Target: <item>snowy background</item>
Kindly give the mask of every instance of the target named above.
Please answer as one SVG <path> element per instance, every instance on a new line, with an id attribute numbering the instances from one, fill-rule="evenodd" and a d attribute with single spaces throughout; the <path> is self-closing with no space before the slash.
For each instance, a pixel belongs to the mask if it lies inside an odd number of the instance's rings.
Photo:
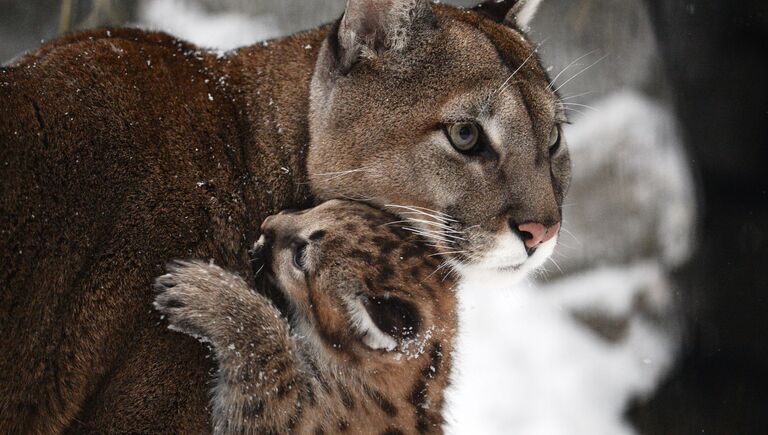
<path id="1" fill-rule="evenodd" d="M 573 123 L 566 131 L 574 167 L 573 187 L 564 207 L 565 219 L 560 246 L 541 277 L 516 286 L 487 276 L 467 279 L 460 292 L 461 324 L 454 385 L 448 395 L 448 432 L 458 434 L 634 434 L 634 430 L 624 417 L 630 404 L 653 393 L 674 364 L 683 331 L 678 318 L 677 292 L 669 274 L 690 258 L 697 212 L 693 182 L 673 112 L 664 96 L 667 84 L 659 64 L 658 51 L 646 10 L 640 0 L 591 1 L 547 0 L 532 26 L 532 39 L 540 41 L 542 58 L 566 98 Z M 163 30 L 206 47 L 222 51 L 317 25 L 341 14 L 344 0 L 264 0 L 142 0 L 126 13 L 129 22 L 141 27 Z"/>

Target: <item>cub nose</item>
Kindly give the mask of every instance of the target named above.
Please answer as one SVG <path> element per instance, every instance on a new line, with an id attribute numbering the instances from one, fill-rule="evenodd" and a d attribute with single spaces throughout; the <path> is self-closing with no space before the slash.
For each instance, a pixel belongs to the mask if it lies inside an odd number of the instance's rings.
<path id="1" fill-rule="evenodd" d="M 260 234 L 264 237 L 264 241 L 278 248 L 283 248 L 289 243 L 291 238 L 299 231 L 299 226 L 293 217 L 288 213 L 279 213 L 265 218 L 260 226 Z"/>
<path id="2" fill-rule="evenodd" d="M 550 240 L 557 235 L 561 225 L 559 222 L 549 227 L 546 227 L 542 224 L 533 222 L 519 225 L 515 228 L 514 224 L 510 223 L 511 228 L 520 235 L 526 247 L 530 249 L 538 247 L 540 244 Z"/>

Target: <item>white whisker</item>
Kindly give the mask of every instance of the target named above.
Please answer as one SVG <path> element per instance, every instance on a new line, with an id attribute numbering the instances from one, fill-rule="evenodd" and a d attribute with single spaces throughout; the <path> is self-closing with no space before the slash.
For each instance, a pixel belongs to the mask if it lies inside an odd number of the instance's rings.
<path id="1" fill-rule="evenodd" d="M 437 253 L 429 255 L 431 257 L 436 256 L 440 256 L 451 255 L 460 254 L 468 252 L 469 251 L 461 250 L 459 251 L 437 252 Z"/>
<path id="2" fill-rule="evenodd" d="M 411 218 L 407 218 L 406 220 L 402 220 L 398 221 L 390 222 L 387 225 L 402 223 L 423 223 L 423 224 L 435 226 L 444 230 L 450 233 L 462 233 L 456 230 L 449 226 L 442 223 L 424 220 Z"/>
<path id="3" fill-rule="evenodd" d="M 596 65 L 600 62 L 608 57 L 608 54 L 606 54 L 570 78 L 563 83 L 554 90 L 555 94 L 557 92 L 566 85 L 570 82 L 578 77 L 582 74 L 590 69 Z"/>
<path id="4" fill-rule="evenodd" d="M 592 91 L 589 91 L 581 93 L 574 95 L 569 96 L 562 98 L 561 97 L 561 101 L 565 101 L 576 98 L 592 94 L 595 93 Z"/>
<path id="5" fill-rule="evenodd" d="M 450 265 L 450 262 L 449 261 L 445 261 L 439 266 L 431 273 L 421 281 L 422 283 L 430 278 L 442 269 Z"/>
<path id="6" fill-rule="evenodd" d="M 311 174 L 308 176 L 312 179 L 318 177 L 328 177 L 318 181 L 327 182 L 331 181 L 356 173 L 368 171 L 364 166 L 363 168 L 354 169 L 343 171 Z"/>
<path id="7" fill-rule="evenodd" d="M 549 87 L 551 88 L 562 75 L 563 74 L 570 68 L 581 60 L 597 52 L 599 50 L 593 50 L 579 57 L 570 63 L 559 72 L 551 81 Z"/>
<path id="8" fill-rule="evenodd" d="M 425 230 L 419 228 L 409 227 L 404 227 L 402 228 L 418 234 L 440 239 L 447 240 L 451 243 L 455 242 L 455 240 L 459 240 L 466 241 L 464 238 L 457 236 L 440 232 Z"/>
<path id="9" fill-rule="evenodd" d="M 561 274 L 565 272 L 563 270 L 555 260 L 555 259 L 550 256 L 548 259 L 550 261 L 557 267 Z"/>
<path id="10" fill-rule="evenodd" d="M 440 241 L 444 242 L 448 244 L 453 243 L 450 239 L 444 238 L 440 236 L 422 231 L 413 228 L 407 227 L 402 228 L 406 230 L 407 230 L 431 240 L 436 241 Z"/>
<path id="11" fill-rule="evenodd" d="M 595 107 L 583 104 L 575 103 L 559 103 L 560 105 L 564 107 L 569 106 L 573 106 L 586 108 L 594 111 L 598 111 L 600 110 L 595 108 Z"/>
<path id="12" fill-rule="evenodd" d="M 254 277 L 257 277 L 263 269 L 265 265 L 263 263 L 259 268 L 254 274 Z"/>
<path id="13" fill-rule="evenodd" d="M 576 248 L 572 246 L 562 242 L 563 241 L 558 241 L 557 243 L 557 247 L 559 248 L 563 248 L 571 250 L 575 250 Z M 563 255 L 564 258 L 568 258 L 567 256 Z"/>
<path id="14" fill-rule="evenodd" d="M 425 215 L 442 222 L 449 221 L 459 223 L 457 221 L 446 214 L 432 210 L 429 212 L 427 212 L 420 210 L 414 206 L 408 206 L 392 204 L 388 204 L 383 207 L 390 208 L 396 208 L 408 210 L 414 213 Z M 438 214 L 432 214 L 434 213 L 440 213 Z"/>
<path id="15" fill-rule="evenodd" d="M 489 106 L 501 92 L 503 92 L 510 82 L 516 75 L 538 51 L 539 49 L 549 38 L 546 38 L 536 45 L 536 46 L 528 56 L 521 64 L 518 68 L 516 68 L 504 82 L 489 96 L 487 101 L 482 108 L 481 113 L 485 113 Z"/>
<path id="16" fill-rule="evenodd" d="M 535 50 L 531 52 L 531 53 L 518 68 L 513 71 L 510 75 L 502 84 L 498 89 L 491 94 L 491 102 L 495 97 L 495 96 L 502 92 L 506 86 L 511 80 L 527 63 L 531 59 L 535 53 Z"/>
<path id="17" fill-rule="evenodd" d="M 451 218 L 451 216 L 445 213 L 438 211 L 434 210 L 424 207 L 417 206 L 411 205 L 410 207 L 417 209 L 426 210 L 424 211 L 430 212 L 435 214 L 440 215 L 447 218 Z"/>
<path id="18" fill-rule="evenodd" d="M 561 231 L 565 232 L 566 233 L 572 237 L 577 243 L 581 245 L 582 244 L 580 240 L 568 229 L 564 227 L 561 227 Z"/>
<path id="19" fill-rule="evenodd" d="M 572 108 L 566 107 L 564 107 L 564 110 L 571 111 L 575 112 L 582 115 L 586 115 L 587 114 L 583 111 Z"/>

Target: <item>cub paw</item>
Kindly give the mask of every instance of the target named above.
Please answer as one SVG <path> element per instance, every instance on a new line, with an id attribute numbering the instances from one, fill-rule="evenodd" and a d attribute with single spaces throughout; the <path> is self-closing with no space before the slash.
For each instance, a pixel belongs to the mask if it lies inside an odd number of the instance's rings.
<path id="1" fill-rule="evenodd" d="M 153 304 L 156 309 L 167 317 L 170 329 L 182 332 L 204 341 L 213 341 L 217 322 L 221 320 L 220 308 L 223 301 L 224 292 L 231 279 L 227 273 L 217 266 L 195 261 L 191 262 L 177 261 L 168 266 L 168 273 L 157 278 L 154 283 L 154 288 L 157 293 Z"/>

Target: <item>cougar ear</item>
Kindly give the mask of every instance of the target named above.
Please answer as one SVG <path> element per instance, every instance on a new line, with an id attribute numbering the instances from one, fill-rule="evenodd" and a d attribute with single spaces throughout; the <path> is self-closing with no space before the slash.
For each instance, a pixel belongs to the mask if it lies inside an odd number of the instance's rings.
<path id="1" fill-rule="evenodd" d="M 501 23 L 505 23 L 511 26 L 515 26 L 523 30 L 527 29 L 541 3 L 541 0 L 488 0 L 472 8 L 472 10 L 487 16 L 496 21 Z"/>
<path id="2" fill-rule="evenodd" d="M 347 0 L 344 14 L 337 26 L 336 39 L 336 50 L 337 60 L 342 70 L 349 70 L 354 63 L 362 58 L 372 58 L 388 50 L 400 50 L 407 46 L 409 41 L 422 31 L 435 25 L 435 18 L 429 0 Z"/>

